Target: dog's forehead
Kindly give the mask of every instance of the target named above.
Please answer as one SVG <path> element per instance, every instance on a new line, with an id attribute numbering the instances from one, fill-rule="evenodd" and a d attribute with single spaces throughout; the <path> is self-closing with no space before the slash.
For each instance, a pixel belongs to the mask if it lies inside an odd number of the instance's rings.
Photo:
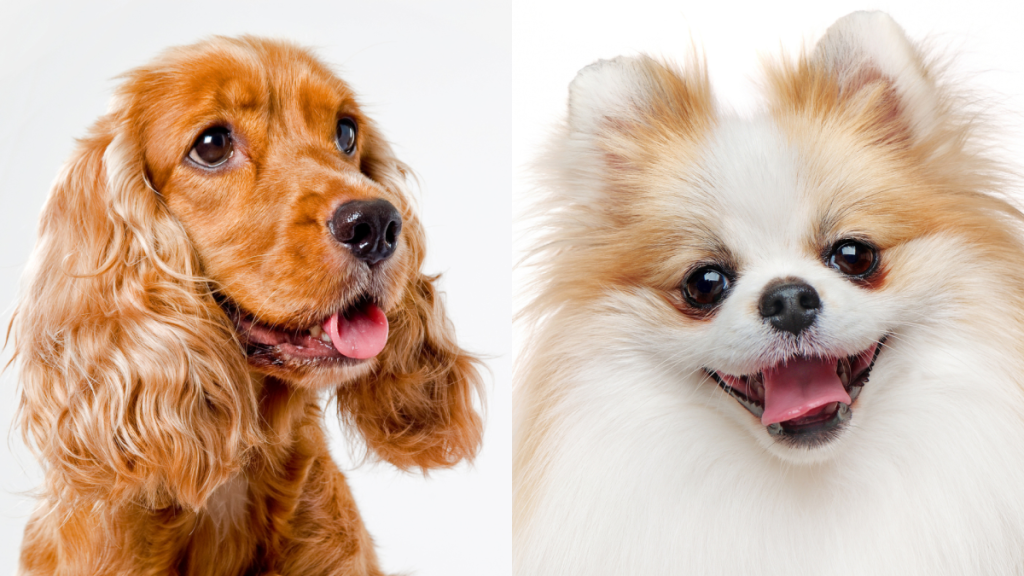
<path id="1" fill-rule="evenodd" d="M 782 252 L 804 251 L 814 233 L 819 210 L 804 186 L 800 154 L 783 132 L 767 117 L 749 119 L 723 118 L 708 137 L 707 145 L 698 166 L 698 194 L 703 205 L 708 206 L 715 215 L 718 239 L 744 261 Z"/>
<path id="2" fill-rule="evenodd" d="M 174 75 L 183 86 L 171 87 L 179 94 L 183 92 L 194 95 L 196 103 L 212 104 L 231 109 L 261 109 L 268 113 L 295 107 L 307 110 L 323 108 L 333 110 L 345 103 L 355 108 L 354 95 L 348 86 L 310 53 L 304 49 L 285 43 L 247 37 L 246 41 L 214 42 L 200 48 L 197 53 L 178 58 L 173 65 Z"/>
<path id="3" fill-rule="evenodd" d="M 162 179 L 182 158 L 202 131 L 212 126 L 227 125 L 249 144 L 249 153 L 255 156 L 265 149 L 271 131 L 305 137 L 309 141 L 333 147 L 332 137 L 338 117 L 343 114 L 362 120 L 360 109 L 350 88 L 307 50 L 289 43 L 252 37 L 217 38 L 197 44 L 169 50 L 150 65 L 130 73 L 127 81 L 120 89 L 114 105 L 140 120 L 138 127 L 147 143 L 146 158 L 157 179 Z"/>

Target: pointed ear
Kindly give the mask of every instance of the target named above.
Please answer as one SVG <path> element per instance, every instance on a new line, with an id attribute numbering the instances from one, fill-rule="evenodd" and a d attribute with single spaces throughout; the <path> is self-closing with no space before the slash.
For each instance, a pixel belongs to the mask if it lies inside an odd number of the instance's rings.
<path id="1" fill-rule="evenodd" d="M 649 126 L 666 123 L 688 132 L 707 123 L 714 113 L 709 83 L 703 66 L 694 60 L 686 72 L 645 55 L 631 57 L 618 57 L 611 60 L 600 60 L 580 70 L 569 87 L 568 122 L 570 133 L 599 135 L 609 129 L 640 125 Z"/>
<path id="2" fill-rule="evenodd" d="M 873 123 L 884 126 L 883 134 L 887 140 L 908 139 L 919 142 L 932 136 L 940 126 L 944 113 L 941 96 L 919 50 L 909 41 L 901 27 L 886 13 L 861 11 L 847 15 L 833 24 L 816 46 L 811 59 L 812 65 L 837 81 L 839 100 L 850 107 L 873 110 Z"/>
<path id="3" fill-rule="evenodd" d="M 482 422 L 474 406 L 474 399 L 482 394 L 481 378 L 476 366 L 478 361 L 457 346 L 453 327 L 445 315 L 441 296 L 434 287 L 435 278 L 416 273 L 406 289 L 400 304 L 388 314 L 391 331 L 386 347 L 378 357 L 378 371 L 338 389 L 338 405 L 343 419 L 359 430 L 370 449 L 383 459 L 402 469 L 447 467 L 474 456 L 481 442 Z"/>
<path id="4" fill-rule="evenodd" d="M 42 214 L 38 240 L 12 326 L 22 388 L 20 411 L 23 433 L 45 462 L 49 488 L 58 498 L 88 497 L 114 506 L 130 502 L 198 508 L 220 483 L 240 467 L 244 452 L 256 437 L 255 400 L 244 357 L 228 319 L 215 303 L 184 230 L 147 183 L 141 147 L 132 132 L 134 124 L 122 107 L 99 121 L 58 178 Z"/>
<path id="5" fill-rule="evenodd" d="M 622 57 L 606 60 L 599 60 L 581 69 L 569 86 L 568 109 L 568 124 L 572 132 L 598 135 L 609 121 L 621 120 L 634 121 L 639 119 L 643 105 L 653 97 L 650 74 L 646 73 L 650 58 L 644 57 Z"/>
<path id="6" fill-rule="evenodd" d="M 568 111 L 565 131 L 553 140 L 552 147 L 540 162 L 539 168 L 557 183 L 550 188 L 558 191 L 558 200 L 598 206 L 609 197 L 618 195 L 630 185 L 621 181 L 641 172 L 667 151 L 672 154 L 678 145 L 690 148 L 714 123 L 715 112 L 708 79 L 703 66 L 695 59 L 683 70 L 642 55 L 599 61 L 582 69 L 569 86 Z"/>

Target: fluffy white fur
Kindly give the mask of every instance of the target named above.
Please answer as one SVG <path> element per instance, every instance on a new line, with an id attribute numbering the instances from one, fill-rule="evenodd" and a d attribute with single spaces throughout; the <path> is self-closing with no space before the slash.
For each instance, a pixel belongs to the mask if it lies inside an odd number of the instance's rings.
<path id="1" fill-rule="evenodd" d="M 1018 262 L 995 262 L 989 249 L 966 240 L 955 227 L 916 231 L 882 256 L 893 264 L 884 288 L 859 286 L 829 268 L 806 245 L 836 190 L 861 189 L 870 215 L 873 194 L 897 194 L 872 178 L 885 168 L 867 161 L 874 152 L 855 149 L 843 131 L 824 125 L 815 141 L 796 144 L 775 115 L 716 119 L 695 150 L 682 149 L 677 160 L 666 159 L 670 140 L 645 143 L 659 159 L 629 175 L 647 195 L 640 200 L 652 220 L 674 218 L 724 241 L 738 263 L 739 275 L 719 310 L 709 320 L 687 320 L 649 285 L 607 284 L 586 298 L 571 289 L 586 264 L 616 232 L 619 220 L 600 208 L 623 190 L 614 154 L 623 147 L 601 139 L 604 125 L 643 117 L 659 95 L 641 69 L 645 58 L 621 58 L 585 67 L 570 88 L 569 122 L 553 144 L 544 214 L 546 241 L 538 251 L 540 290 L 532 309 L 533 331 L 518 375 L 515 481 L 515 572 L 518 576 L 627 575 L 1024 575 L 1024 359 Z M 818 448 L 795 448 L 776 442 L 759 422 L 703 373 L 705 366 L 738 375 L 798 354 L 854 354 L 888 334 L 888 340 L 854 408 L 854 418 L 838 438 Z M 858 70 L 878 71 L 895 91 L 911 147 L 958 148 L 962 164 L 977 161 L 951 134 L 943 94 L 898 25 L 882 13 L 856 13 L 837 21 L 813 52 L 811 61 L 832 70 L 845 90 L 859 90 Z M 825 305 L 815 325 L 797 341 L 781 339 L 757 314 L 757 301 L 767 283 L 795 276 L 814 286 Z M 842 232 L 850 236 L 874 231 L 854 219 Z M 637 244 L 667 243 L 667 239 L 638 236 Z"/>

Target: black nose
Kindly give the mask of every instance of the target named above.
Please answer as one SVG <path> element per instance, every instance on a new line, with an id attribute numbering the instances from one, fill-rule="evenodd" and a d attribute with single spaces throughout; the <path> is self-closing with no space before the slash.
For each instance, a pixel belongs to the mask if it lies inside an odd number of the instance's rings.
<path id="1" fill-rule="evenodd" d="M 787 281 L 783 283 L 771 286 L 762 294 L 759 304 L 759 309 L 761 316 L 769 321 L 776 329 L 798 335 L 813 323 L 821 306 L 818 294 L 813 287 L 801 281 Z"/>
<path id="2" fill-rule="evenodd" d="M 357 258 L 371 265 L 389 258 L 395 251 L 402 226 L 401 216 L 395 207 L 386 200 L 379 199 L 368 201 L 350 201 L 340 206 L 336 211 L 328 223 L 329 230 L 338 241 L 348 247 Z"/>

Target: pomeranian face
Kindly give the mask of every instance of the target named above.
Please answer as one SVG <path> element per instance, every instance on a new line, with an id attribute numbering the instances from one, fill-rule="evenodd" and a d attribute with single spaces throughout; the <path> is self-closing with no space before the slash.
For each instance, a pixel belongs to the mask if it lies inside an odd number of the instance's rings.
<path id="1" fill-rule="evenodd" d="M 940 218 L 939 214 L 907 213 L 916 187 L 912 172 L 885 165 L 870 148 L 836 146 L 834 134 L 796 134 L 772 120 L 719 122 L 705 135 L 697 157 L 683 160 L 666 147 L 654 164 L 668 176 L 631 202 L 623 233 L 646 241 L 628 281 L 672 307 L 650 318 L 650 337 L 667 360 L 678 358 L 682 349 L 737 403 L 739 420 L 766 446 L 779 453 L 812 451 L 840 439 L 858 407 L 856 400 L 869 380 L 876 357 L 886 353 L 887 336 L 918 320 L 908 314 L 904 247 L 931 229 L 922 217 Z"/>
<path id="2" fill-rule="evenodd" d="M 819 461 L 839 453 L 859 427 L 871 425 L 871 389 L 899 377 L 895 366 L 910 363 L 929 330 L 951 330 L 949 322 L 971 322 L 988 298 L 1011 292 L 985 268 L 1011 255 L 1016 241 L 999 217 L 1013 211 L 996 199 L 969 191 L 985 187 L 985 177 L 965 152 L 959 126 L 944 117 L 946 105 L 930 81 L 917 53 L 908 45 L 893 46 L 877 28 L 896 25 L 863 16 L 863 45 L 842 37 L 828 39 L 797 65 L 769 69 L 769 104 L 765 113 L 748 120 L 718 114 L 699 64 L 684 72 L 646 57 L 602 61 L 583 70 L 571 86 L 567 137 L 552 154 L 552 172 L 567 210 L 559 218 L 571 247 L 549 265 L 549 291 L 592 308 L 615 335 L 625 360 L 678 373 L 681 394 L 706 394 L 708 404 L 720 405 L 724 394 L 731 398 L 722 412 L 773 454 L 792 462 Z"/>

